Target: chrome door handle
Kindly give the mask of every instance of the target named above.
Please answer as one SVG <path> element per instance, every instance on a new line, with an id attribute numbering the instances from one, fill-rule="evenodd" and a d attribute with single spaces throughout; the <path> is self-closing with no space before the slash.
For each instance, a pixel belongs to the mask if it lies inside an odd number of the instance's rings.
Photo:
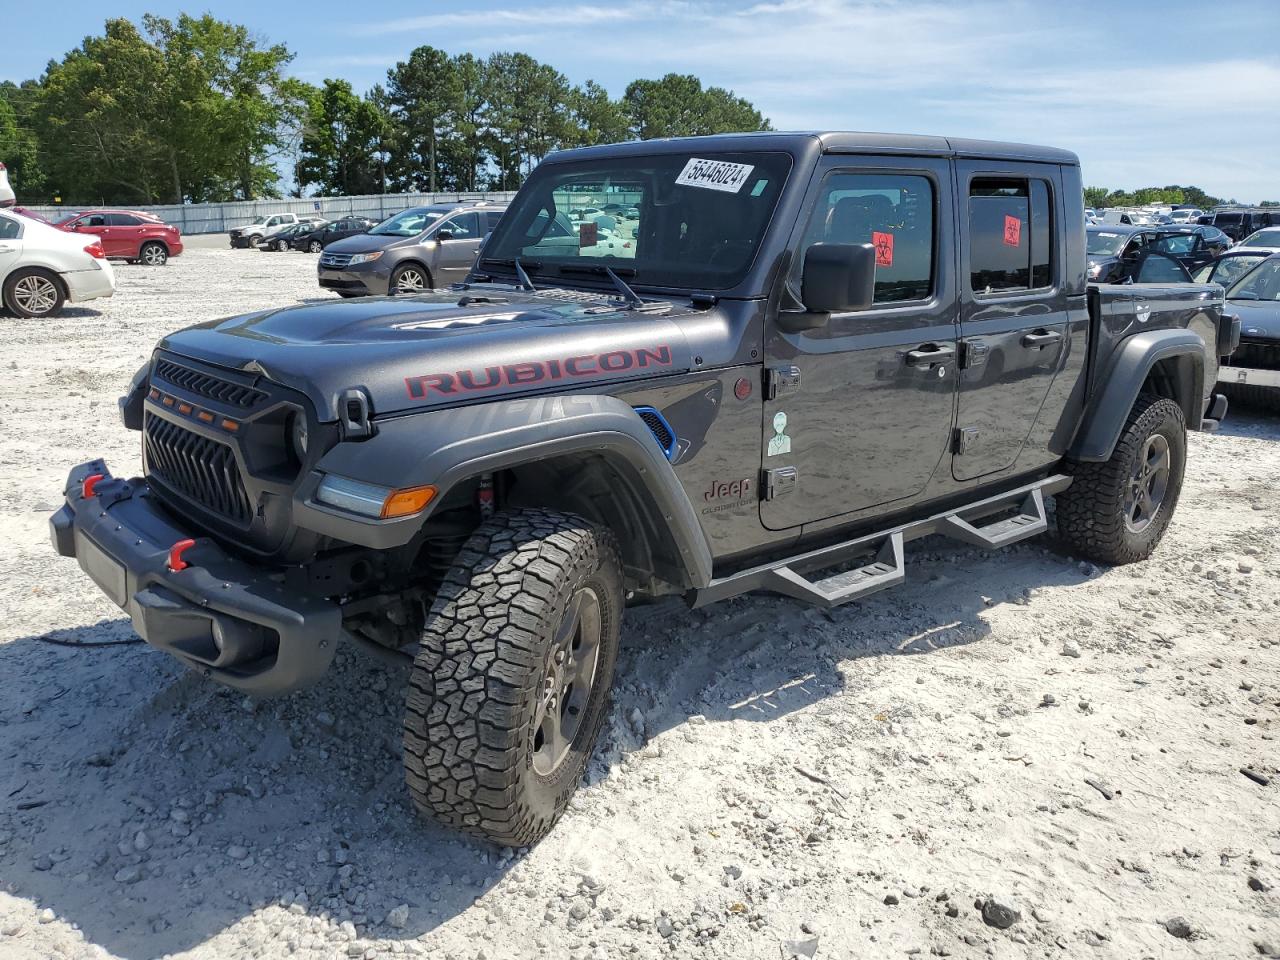
<path id="1" fill-rule="evenodd" d="M 950 360 L 955 355 L 955 347 L 949 344 L 925 344 L 919 348 L 908 351 L 905 355 L 904 361 L 907 366 L 916 367 L 924 366 L 931 367 Z"/>
<path id="2" fill-rule="evenodd" d="M 1038 349 L 1042 349 L 1045 347 L 1058 342 L 1062 339 L 1062 334 L 1058 332 L 1052 331 L 1038 330 L 1036 332 L 1024 335 L 1021 339 L 1021 343 L 1024 347 Z"/>

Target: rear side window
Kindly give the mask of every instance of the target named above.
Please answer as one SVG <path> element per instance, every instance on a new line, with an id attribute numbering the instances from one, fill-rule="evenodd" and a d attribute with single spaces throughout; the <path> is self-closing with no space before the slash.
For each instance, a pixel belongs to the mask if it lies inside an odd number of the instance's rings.
<path id="1" fill-rule="evenodd" d="M 112 226 L 124 227 L 127 226 L 138 226 L 141 222 L 138 218 L 131 215 L 123 214 L 109 214 L 107 217 L 107 225 Z"/>
<path id="2" fill-rule="evenodd" d="M 812 244 L 872 244 L 876 249 L 875 304 L 885 304 L 929 298 L 932 291 L 934 267 L 934 189 L 927 177 L 913 175 L 837 173 L 827 177 L 812 214 L 793 265 L 792 282 L 799 289 L 805 253 Z"/>
<path id="3" fill-rule="evenodd" d="M 484 215 L 486 223 L 486 228 L 487 232 L 491 232 L 498 224 L 502 215 L 502 211 L 486 211 Z"/>
<path id="4" fill-rule="evenodd" d="M 9 240 L 18 239 L 21 233 L 21 225 L 15 220 L 4 216 L 0 216 L 0 240 Z"/>
<path id="5" fill-rule="evenodd" d="M 454 239 L 471 239 L 480 235 L 479 219 L 476 213 L 464 213 L 453 216 L 447 223 L 442 225 L 441 230 L 451 231 Z"/>
<path id="6" fill-rule="evenodd" d="M 1041 179 L 979 178 L 971 181 L 969 201 L 970 285 L 974 293 L 985 294 L 1036 289 L 1051 286 L 1053 230 L 1049 184 Z"/>

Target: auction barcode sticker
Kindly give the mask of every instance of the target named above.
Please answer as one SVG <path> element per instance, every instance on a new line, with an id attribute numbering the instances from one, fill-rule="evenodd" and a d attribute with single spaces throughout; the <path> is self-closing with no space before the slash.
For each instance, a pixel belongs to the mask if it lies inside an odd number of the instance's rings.
<path id="1" fill-rule="evenodd" d="M 737 193 L 740 189 L 753 169 L 753 165 L 747 165 L 724 161 L 690 158 L 675 182 L 680 185 Z"/>

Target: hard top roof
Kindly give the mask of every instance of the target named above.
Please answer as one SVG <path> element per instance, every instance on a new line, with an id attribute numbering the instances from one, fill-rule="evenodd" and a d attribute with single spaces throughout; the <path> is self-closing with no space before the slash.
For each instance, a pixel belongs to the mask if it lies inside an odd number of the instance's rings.
<path id="1" fill-rule="evenodd" d="M 560 151 L 549 156 L 546 160 L 559 162 L 600 157 L 633 155 L 639 153 L 664 153 L 694 150 L 723 151 L 780 150 L 795 152 L 811 149 L 816 140 L 825 154 L 892 154 L 1036 161 L 1060 164 L 1079 165 L 1078 157 L 1072 152 L 1057 148 L 1025 144 L 920 135 L 829 131 L 796 132 L 770 131 L 626 142 Z"/>

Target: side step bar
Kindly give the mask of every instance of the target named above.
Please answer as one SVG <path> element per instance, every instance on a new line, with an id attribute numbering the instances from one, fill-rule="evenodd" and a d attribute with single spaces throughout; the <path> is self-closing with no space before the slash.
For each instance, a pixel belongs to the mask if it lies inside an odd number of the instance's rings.
<path id="1" fill-rule="evenodd" d="M 1059 474 L 928 518 L 749 569 L 715 580 L 694 592 L 692 606 L 696 608 L 753 590 L 768 590 L 827 609 L 903 583 L 905 579 L 904 543 L 933 534 L 944 535 L 971 545 L 995 549 L 1032 537 L 1048 530 L 1044 497 L 1064 490 L 1071 482 L 1071 476 Z M 817 580 L 808 579 L 804 572 L 827 568 L 870 553 L 874 558 L 863 565 Z M 983 525 L 979 521 L 994 513 L 1002 513 L 1016 508 L 1017 514 Z"/>

